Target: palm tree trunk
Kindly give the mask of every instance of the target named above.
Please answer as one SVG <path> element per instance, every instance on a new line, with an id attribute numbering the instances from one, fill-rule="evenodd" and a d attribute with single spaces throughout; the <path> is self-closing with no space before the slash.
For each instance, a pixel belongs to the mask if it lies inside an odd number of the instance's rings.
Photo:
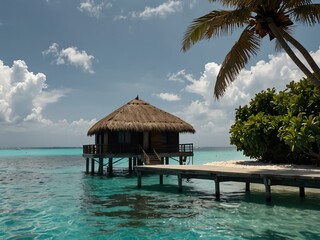
<path id="1" fill-rule="evenodd" d="M 310 71 L 299 59 L 294 53 L 282 36 L 278 28 L 275 24 L 272 18 L 268 18 L 267 20 L 268 26 L 279 42 L 283 48 L 289 56 L 293 61 L 300 69 L 310 80 L 320 91 L 320 80 L 315 77 Z"/>
<path id="2" fill-rule="evenodd" d="M 288 33 L 286 31 L 280 30 L 283 37 L 299 50 L 299 51 L 304 57 L 318 78 L 320 77 L 320 69 L 316 62 L 314 60 L 311 56 L 309 52 L 294 38 Z"/>

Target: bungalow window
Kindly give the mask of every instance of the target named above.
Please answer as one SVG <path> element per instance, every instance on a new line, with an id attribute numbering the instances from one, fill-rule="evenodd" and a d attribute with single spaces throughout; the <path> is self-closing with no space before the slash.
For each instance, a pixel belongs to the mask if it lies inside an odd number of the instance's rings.
<path id="1" fill-rule="evenodd" d="M 124 131 L 120 131 L 122 132 L 119 132 L 118 138 L 118 142 L 121 143 L 127 144 L 131 143 L 131 132 Z"/>
<path id="2" fill-rule="evenodd" d="M 161 135 L 161 143 L 164 144 L 168 144 L 168 133 L 166 132 L 162 132 Z"/>

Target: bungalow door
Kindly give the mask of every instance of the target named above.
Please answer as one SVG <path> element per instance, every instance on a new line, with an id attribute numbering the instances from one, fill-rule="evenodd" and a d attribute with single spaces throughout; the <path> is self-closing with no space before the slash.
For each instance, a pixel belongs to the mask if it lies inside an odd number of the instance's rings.
<path id="1" fill-rule="evenodd" d="M 145 151 L 149 151 L 150 149 L 150 132 L 143 132 L 143 148 Z"/>

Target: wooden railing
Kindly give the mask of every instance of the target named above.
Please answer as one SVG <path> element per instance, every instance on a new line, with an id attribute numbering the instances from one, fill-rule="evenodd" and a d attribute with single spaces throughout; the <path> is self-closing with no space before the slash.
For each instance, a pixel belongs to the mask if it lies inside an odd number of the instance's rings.
<path id="1" fill-rule="evenodd" d="M 83 154 L 101 155 L 110 154 L 115 154 L 130 153 L 141 154 L 142 152 L 138 144 L 110 144 L 106 145 L 98 144 L 91 144 L 89 145 L 83 145 Z M 179 144 L 179 146 L 159 147 L 154 149 L 158 153 L 160 153 L 181 152 L 182 153 L 192 153 L 193 151 L 193 145 L 192 143 L 189 143 L 185 144 Z"/>
<path id="2" fill-rule="evenodd" d="M 179 152 L 193 152 L 193 143 L 188 143 L 186 144 L 179 144 Z"/>
<path id="3" fill-rule="evenodd" d="M 139 147 L 143 154 L 143 158 L 142 161 L 146 164 L 150 164 L 150 157 L 148 155 L 140 145 Z"/>
<path id="4" fill-rule="evenodd" d="M 139 154 L 140 152 L 139 145 L 133 144 L 111 144 L 107 145 L 97 144 L 91 144 L 89 145 L 83 145 L 83 154 L 89 154 L 98 155 L 109 154 L 118 153 L 116 154 L 127 153 L 135 153 Z"/>

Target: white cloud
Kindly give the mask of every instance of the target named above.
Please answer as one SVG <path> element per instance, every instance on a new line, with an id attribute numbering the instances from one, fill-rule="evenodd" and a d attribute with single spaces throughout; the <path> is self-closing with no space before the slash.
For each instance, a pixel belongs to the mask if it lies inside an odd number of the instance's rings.
<path id="1" fill-rule="evenodd" d="M 185 80 L 192 82 L 194 81 L 194 78 L 192 74 L 187 74 L 185 69 L 183 69 L 176 73 L 171 73 L 167 74 L 167 77 L 169 81 L 184 82 L 185 82 Z"/>
<path id="2" fill-rule="evenodd" d="M 21 60 L 13 61 L 12 67 L 7 66 L 0 60 L 0 122 L 11 123 L 20 123 L 24 121 L 35 121 L 40 122 L 47 121 L 42 116 L 42 111 L 46 106 L 49 103 L 55 102 L 66 94 L 66 90 L 62 91 L 58 90 L 51 91 L 47 91 L 46 76 L 42 73 L 35 74 L 29 71 L 25 62 Z"/>
<path id="3" fill-rule="evenodd" d="M 161 93 L 159 94 L 154 94 L 158 97 L 163 100 L 168 101 L 178 101 L 182 99 L 177 95 L 172 93 Z"/>
<path id="4" fill-rule="evenodd" d="M 189 5 L 190 9 L 191 9 L 196 5 L 197 1 L 198 0 L 190 0 Z"/>
<path id="5" fill-rule="evenodd" d="M 158 6 L 153 8 L 148 6 L 141 12 L 132 12 L 132 14 L 131 14 L 133 18 L 140 18 L 144 20 L 154 17 L 160 17 L 165 18 L 167 15 L 172 14 L 173 14 L 182 10 L 183 6 L 183 2 L 182 1 L 174 0 L 170 0 Z"/>
<path id="6" fill-rule="evenodd" d="M 91 126 L 96 122 L 96 119 L 89 120 L 81 119 L 72 121 L 64 120 L 53 121 L 42 115 L 48 104 L 56 103 L 71 90 L 48 90 L 45 74 L 41 73 L 36 74 L 28 70 L 27 64 L 21 60 L 14 61 L 12 67 L 5 65 L 0 59 L 0 129 L 1 135 L 0 142 L 0 146 L 5 147 L 14 147 L 18 146 L 25 147 L 50 146 L 78 146 L 91 140 L 87 138 L 86 133 Z"/>
<path id="7" fill-rule="evenodd" d="M 93 74 L 94 72 L 92 68 L 92 62 L 94 58 L 94 56 L 93 55 L 89 55 L 84 51 L 80 51 L 75 47 L 70 47 L 63 49 L 59 50 L 59 46 L 57 43 L 53 43 L 48 49 L 42 52 L 43 55 L 51 55 L 55 58 L 54 62 L 58 65 L 66 64 L 70 64 L 74 66 L 79 67 L 83 69 L 83 71 Z"/>
<path id="8" fill-rule="evenodd" d="M 102 11 L 107 8 L 111 8 L 112 7 L 112 3 L 108 2 L 109 3 L 102 2 L 98 4 L 93 0 L 87 0 L 81 2 L 79 7 L 77 8 L 82 12 L 87 14 L 91 17 L 95 17 L 98 18 L 102 16 Z"/>
<path id="9" fill-rule="evenodd" d="M 235 113 L 235 109 L 242 105 L 248 104 L 250 100 L 259 92 L 266 89 L 275 87 L 277 91 L 284 90 L 286 85 L 293 80 L 298 81 L 304 76 L 301 72 L 286 54 L 284 53 L 277 55 L 270 55 L 268 61 L 259 61 L 249 69 L 244 69 L 239 75 L 235 82 L 228 87 L 223 97 L 219 101 L 215 101 L 213 95 L 213 89 L 216 77 L 221 66 L 215 63 L 206 63 L 204 72 L 199 79 L 189 79 L 186 83 L 184 90 L 195 94 L 197 97 L 177 115 L 194 125 L 196 132 L 197 145 L 206 146 L 223 146 L 229 144 L 229 131 L 230 127 L 233 122 Z M 311 53 L 316 62 L 320 64 L 320 48 L 317 52 Z M 184 75 L 190 75 L 184 70 L 179 72 L 175 75 L 173 74 L 169 75 L 181 78 L 182 80 Z"/>

